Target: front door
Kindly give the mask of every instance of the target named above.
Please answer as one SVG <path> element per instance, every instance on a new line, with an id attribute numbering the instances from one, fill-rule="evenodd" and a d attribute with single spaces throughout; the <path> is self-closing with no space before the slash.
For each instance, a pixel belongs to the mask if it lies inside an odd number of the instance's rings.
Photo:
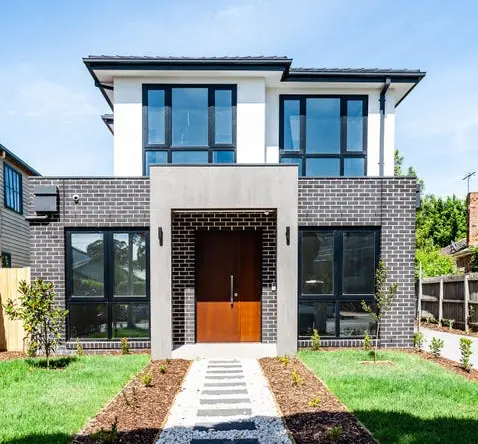
<path id="1" fill-rule="evenodd" d="M 196 342 L 259 342 L 261 334 L 261 233 L 250 231 L 197 231 L 196 236 Z"/>

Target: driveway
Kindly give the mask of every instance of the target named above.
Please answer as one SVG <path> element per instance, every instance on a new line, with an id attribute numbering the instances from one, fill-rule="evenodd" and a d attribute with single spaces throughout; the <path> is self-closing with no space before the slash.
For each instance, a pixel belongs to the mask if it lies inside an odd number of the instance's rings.
<path id="1" fill-rule="evenodd" d="M 446 333 L 421 327 L 420 330 L 424 335 L 426 342 L 424 346 L 424 350 L 430 351 L 429 345 L 433 337 L 441 338 L 444 342 L 444 346 L 441 353 L 443 357 L 459 362 L 460 360 L 460 356 L 459 341 L 462 336 L 450 333 Z M 472 355 L 470 359 L 474 368 L 478 368 L 478 338 L 466 336 L 473 340 L 472 349 Z"/>

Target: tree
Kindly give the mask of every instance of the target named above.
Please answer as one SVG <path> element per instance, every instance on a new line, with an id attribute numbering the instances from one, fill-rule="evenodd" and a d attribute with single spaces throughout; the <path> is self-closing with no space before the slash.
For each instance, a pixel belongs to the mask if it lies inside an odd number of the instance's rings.
<path id="1" fill-rule="evenodd" d="M 374 298 L 376 307 L 374 308 L 363 300 L 361 301 L 362 308 L 365 312 L 369 313 L 376 322 L 376 339 L 374 351 L 374 362 L 376 362 L 378 348 L 380 328 L 382 321 L 391 309 L 398 290 L 398 284 L 394 283 L 387 286 L 387 280 L 388 272 L 384 262 L 380 260 L 376 271 L 375 284 L 375 293 Z"/>
<path id="2" fill-rule="evenodd" d="M 44 351 L 46 358 L 46 364 L 49 369 L 50 357 L 60 343 L 61 333 L 61 328 L 68 311 L 60 309 L 55 303 L 54 284 L 39 279 L 33 281 L 30 286 L 26 281 L 21 281 L 19 285 L 20 301 L 20 305 L 15 305 L 12 300 L 8 300 L 6 305 L 4 306 L 8 317 L 13 320 L 22 320 L 30 350 L 39 351 Z"/>
<path id="3" fill-rule="evenodd" d="M 405 172 L 402 167 L 403 166 L 404 156 L 401 155 L 398 149 L 395 149 L 394 154 L 394 176 L 407 176 L 416 177 L 419 184 L 421 192 L 423 193 L 425 186 L 423 179 L 419 178 L 415 170 L 411 165 Z"/>

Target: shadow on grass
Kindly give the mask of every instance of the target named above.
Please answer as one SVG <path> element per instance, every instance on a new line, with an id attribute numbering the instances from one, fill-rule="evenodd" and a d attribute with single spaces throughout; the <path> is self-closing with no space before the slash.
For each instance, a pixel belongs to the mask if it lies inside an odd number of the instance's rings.
<path id="1" fill-rule="evenodd" d="M 61 369 L 65 368 L 72 363 L 78 360 L 78 358 L 74 356 L 60 356 L 51 358 L 49 363 L 50 369 Z M 30 358 L 26 359 L 27 364 L 31 367 L 47 369 L 47 363 L 46 358 L 40 357 L 42 358 Z"/>

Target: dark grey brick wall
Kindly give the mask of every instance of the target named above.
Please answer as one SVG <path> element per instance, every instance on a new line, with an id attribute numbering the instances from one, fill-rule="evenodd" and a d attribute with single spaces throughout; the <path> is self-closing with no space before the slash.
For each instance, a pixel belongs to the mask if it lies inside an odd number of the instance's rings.
<path id="1" fill-rule="evenodd" d="M 172 255 L 173 341 L 174 345 L 195 342 L 195 233 L 197 229 L 228 230 L 253 230 L 262 232 L 262 342 L 269 343 L 275 343 L 277 338 L 276 321 L 277 294 L 271 288 L 276 281 L 276 212 L 271 212 L 268 216 L 262 213 L 232 212 L 183 213 L 174 211 L 172 219 Z"/>
<path id="2" fill-rule="evenodd" d="M 35 185 L 54 185 L 58 187 L 60 196 L 59 209 L 59 214 L 47 222 L 36 222 L 31 224 L 31 271 L 32 279 L 41 278 L 54 282 L 58 304 L 65 308 L 65 227 L 96 227 L 100 228 L 115 227 L 149 227 L 149 178 L 75 178 L 71 179 L 35 177 L 29 177 L 30 193 L 33 193 Z M 95 341 L 95 348 L 112 346 L 107 342 L 102 343 Z M 139 346 L 143 348 L 148 346 L 144 341 L 137 343 L 131 342 L 132 347 Z M 79 203 L 75 205 L 72 198 L 76 193 L 80 198 Z M 29 208 L 28 214 L 33 215 L 33 208 Z"/>
<path id="3" fill-rule="evenodd" d="M 412 342 L 415 312 L 414 291 L 415 220 L 416 188 L 416 179 L 404 177 L 389 178 L 299 178 L 299 226 L 343 227 L 352 226 L 360 226 L 381 227 L 381 258 L 389 269 L 389 281 L 398 283 L 398 293 L 394 307 L 390 315 L 385 319 L 381 337 L 381 344 L 394 347 L 410 347 Z"/>

